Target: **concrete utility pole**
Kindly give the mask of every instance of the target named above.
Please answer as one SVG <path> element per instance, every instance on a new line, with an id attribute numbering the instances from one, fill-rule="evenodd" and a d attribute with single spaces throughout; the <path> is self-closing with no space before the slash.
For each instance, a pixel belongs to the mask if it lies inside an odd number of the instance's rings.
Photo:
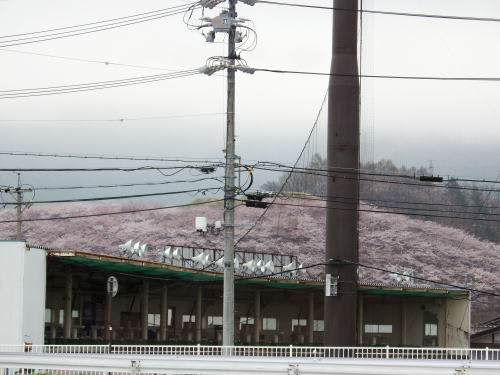
<path id="1" fill-rule="evenodd" d="M 345 260 L 358 262 L 358 221 L 359 177 L 356 172 L 359 166 L 359 84 L 357 52 L 358 0 L 334 0 L 334 7 L 344 9 L 352 9 L 348 11 L 333 11 L 333 32 L 331 74 L 329 88 L 328 129 L 328 166 L 330 170 L 327 185 L 328 197 L 326 219 L 326 259 Z M 326 274 L 332 274 L 332 280 L 338 276 L 338 296 L 325 296 L 324 310 L 325 330 L 325 346 L 356 346 L 357 284 L 357 267 L 353 265 L 332 264 L 325 267 Z M 347 197 L 344 203 L 333 203 L 335 197 Z M 350 173 L 339 173 L 340 168 L 348 168 Z M 343 208 L 338 210 L 331 208 Z"/>
<path id="2" fill-rule="evenodd" d="M 227 71 L 227 113 L 225 177 L 224 198 L 224 236 L 225 240 L 224 251 L 224 269 L 223 304 L 223 346 L 234 346 L 234 234 L 235 178 L 235 117 L 234 113 L 235 105 L 235 60 L 236 56 L 235 45 L 235 41 L 236 25 L 232 24 L 229 31 L 228 42 L 228 57 L 229 65 Z M 236 19 L 236 0 L 229 0 L 229 18 Z"/>
<path id="3" fill-rule="evenodd" d="M 16 240 L 22 240 L 22 212 L 23 212 L 22 208 L 23 204 L 23 193 L 27 192 L 31 192 L 34 190 L 30 188 L 23 189 L 22 187 L 20 173 L 17 173 L 18 177 L 17 188 L 10 188 L 12 187 L 0 189 L 0 192 L 9 193 L 12 195 L 15 195 L 16 205 Z"/>

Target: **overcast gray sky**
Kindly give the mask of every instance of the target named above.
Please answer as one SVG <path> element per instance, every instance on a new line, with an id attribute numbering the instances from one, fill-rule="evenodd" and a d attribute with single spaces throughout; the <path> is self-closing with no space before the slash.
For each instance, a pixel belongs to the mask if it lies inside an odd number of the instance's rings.
<path id="1" fill-rule="evenodd" d="M 225 111 L 225 77 L 196 75 L 162 82 L 96 91 L 34 98 L 0 100 L 0 150 L 104 154 L 204 157 L 223 157 L 225 117 L 217 114 Z M 366 160 L 389 158 L 399 164 L 426 165 L 432 159 L 438 174 L 496 178 L 500 171 L 499 82 L 457 82 L 362 79 L 362 157 Z M 225 43 L 207 44 L 200 32 L 187 30 L 180 15 L 153 21 L 87 35 L 0 49 L 2 90 L 40 87 L 118 79 L 162 73 L 158 70 L 100 64 L 24 54 L 11 50 L 176 70 L 201 67 L 209 56 L 226 54 Z M 458 76 L 500 76 L 500 23 L 461 21 L 364 14 L 362 68 L 363 74 Z M 273 74 L 258 72 L 253 75 L 237 74 L 237 153 L 246 159 L 291 162 L 295 159 L 313 123 L 328 85 L 328 77 Z M 258 4 L 252 7 L 239 3 L 238 15 L 253 20 L 258 34 L 258 45 L 254 51 L 242 54 L 250 66 L 257 67 L 326 72 L 330 70 L 331 11 Z M 128 0 L 50 0 L 2 0 L 0 4 L 0 36 L 85 23 L 130 15 L 185 3 L 177 0 L 139 2 Z M 463 1 L 459 0 L 363 0 L 364 9 L 500 18 L 500 2 L 493 0 Z M 136 180 L 137 176 L 93 176 L 71 175 L 46 177 L 27 175 L 23 180 L 35 184 L 73 184 Z M 2 166 L 38 166 L 85 165 L 75 161 L 0 157 Z M 178 116 L 198 116 L 122 122 L 60 121 Z M 332 5 L 328 0 L 301 0 L 314 5 Z M 13 183 L 13 175 L 2 174 L 2 184 Z M 257 183 L 265 182 L 271 176 L 258 173 Z M 160 179 L 158 174 L 140 178 Z M 220 10 L 207 11 L 215 16 Z"/>

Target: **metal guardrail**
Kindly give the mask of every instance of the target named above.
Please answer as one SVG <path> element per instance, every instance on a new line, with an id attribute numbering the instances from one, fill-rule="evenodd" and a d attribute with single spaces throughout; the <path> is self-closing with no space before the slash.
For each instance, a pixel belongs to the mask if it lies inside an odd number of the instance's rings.
<path id="1" fill-rule="evenodd" d="M 414 374 L 448 375 L 455 374 L 484 375 L 500 374 L 500 361 L 429 360 L 408 360 L 354 358 L 332 358 L 266 357 L 202 355 L 196 356 L 127 355 L 123 354 L 57 354 L 25 352 L 14 353 L 0 353 L 0 375 L 163 375 L 270 375 L 357 375 L 391 375 Z"/>
<path id="2" fill-rule="evenodd" d="M 347 358 L 354 359 L 358 358 L 373 359 L 406 359 L 465 360 L 500 361 L 500 349 L 448 348 L 426 348 L 382 347 L 322 347 L 288 346 L 231 346 L 179 345 L 0 345 L 0 352 L 23 352 L 57 354 L 98 354 L 143 355 L 180 356 L 221 356 L 238 357 L 309 358 Z"/>

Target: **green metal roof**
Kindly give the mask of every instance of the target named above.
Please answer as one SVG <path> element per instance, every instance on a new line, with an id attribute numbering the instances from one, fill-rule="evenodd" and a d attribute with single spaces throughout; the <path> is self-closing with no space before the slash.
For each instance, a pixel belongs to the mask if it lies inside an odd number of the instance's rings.
<path id="1" fill-rule="evenodd" d="M 193 281 L 215 281 L 220 282 L 224 279 L 221 273 L 186 268 L 148 261 L 82 252 L 61 250 L 49 250 L 48 254 L 49 258 L 54 258 L 63 263 L 115 272 L 129 273 L 162 278 L 169 278 Z M 364 294 L 387 295 L 410 295 L 431 297 L 466 296 L 468 291 L 450 288 L 413 287 L 384 285 L 375 283 L 360 284 L 357 290 Z M 241 277 L 235 276 L 235 284 L 254 285 L 259 285 L 272 288 L 322 290 L 324 289 L 324 282 L 313 280 L 299 280 L 268 278 L 263 277 L 248 279 Z"/>
<path id="2" fill-rule="evenodd" d="M 223 275 L 218 273 L 184 268 L 156 263 L 128 259 L 76 252 L 72 255 L 68 252 L 53 251 L 49 253 L 49 256 L 57 258 L 58 261 L 69 264 L 100 269 L 113 272 L 132 273 L 148 276 L 180 279 L 192 281 L 223 281 Z M 323 289 L 322 283 L 300 280 L 274 279 L 270 278 L 246 279 L 236 276 L 234 281 L 238 284 L 256 284 L 274 288 L 297 289 Z"/>

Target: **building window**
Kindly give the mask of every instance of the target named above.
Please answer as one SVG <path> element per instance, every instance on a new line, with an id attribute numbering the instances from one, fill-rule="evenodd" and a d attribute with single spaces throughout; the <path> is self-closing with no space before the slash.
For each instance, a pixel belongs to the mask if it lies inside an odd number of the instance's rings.
<path id="1" fill-rule="evenodd" d="M 275 318 L 263 318 L 263 330 L 277 330 L 277 319 Z"/>
<path id="2" fill-rule="evenodd" d="M 161 324 L 161 314 L 157 313 L 148 313 L 148 327 L 159 327 Z M 169 308 L 167 311 L 167 325 L 170 326 L 172 325 L 172 317 L 173 313 L 172 309 Z M 184 322 L 184 315 L 183 317 L 183 324 Z M 187 314 L 186 317 L 190 317 Z M 194 321 L 194 315 L 193 317 L 193 323 Z"/>
<path id="3" fill-rule="evenodd" d="M 315 332 L 324 332 L 324 320 L 314 320 L 314 324 L 313 327 Z"/>
<path id="4" fill-rule="evenodd" d="M 148 327 L 156 327 L 160 326 L 160 314 L 150 313 L 148 313 Z"/>
<path id="5" fill-rule="evenodd" d="M 196 319 L 196 316 L 194 315 L 182 315 L 182 325 L 183 329 L 186 325 L 190 325 L 190 323 L 195 323 Z"/>
<path id="6" fill-rule="evenodd" d="M 292 319 L 292 331 L 293 331 L 295 327 L 300 326 L 307 326 L 307 320 L 305 319 Z"/>
<path id="7" fill-rule="evenodd" d="M 365 333 L 369 333 L 380 334 L 378 333 L 387 334 L 391 334 L 392 332 L 392 325 L 372 324 L 365 324 L 364 328 L 365 332 Z"/>
<path id="8" fill-rule="evenodd" d="M 242 325 L 243 326 L 253 325 L 254 323 L 254 318 L 252 317 L 240 317 L 240 330 L 242 329 Z"/>
<path id="9" fill-rule="evenodd" d="M 78 318 L 79 316 L 79 311 L 77 310 L 72 310 L 72 318 Z"/>
<path id="10" fill-rule="evenodd" d="M 59 325 L 63 325 L 64 323 L 64 309 L 59 309 Z"/>
<path id="11" fill-rule="evenodd" d="M 52 309 L 48 308 L 46 308 L 45 311 L 45 323 L 52 323 Z"/>
<path id="12" fill-rule="evenodd" d="M 223 323 L 223 317 L 221 316 L 208 316 L 207 319 L 207 324 L 210 325 L 217 325 L 221 326 Z"/>
<path id="13" fill-rule="evenodd" d="M 438 334 L 438 329 L 437 324 L 433 323 L 425 323 L 425 336 L 437 336 Z"/>

